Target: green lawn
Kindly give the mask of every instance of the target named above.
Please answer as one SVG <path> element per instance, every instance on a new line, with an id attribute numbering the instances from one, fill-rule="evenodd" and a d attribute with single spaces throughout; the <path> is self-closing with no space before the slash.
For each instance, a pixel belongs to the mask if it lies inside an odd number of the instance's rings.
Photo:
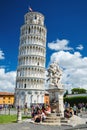
<path id="1" fill-rule="evenodd" d="M 17 115 L 0 115 L 0 124 L 9 123 L 17 122 Z M 28 119 L 32 117 L 30 116 L 22 116 L 22 120 L 27 119 L 28 117 Z"/>
<path id="2" fill-rule="evenodd" d="M 17 120 L 17 115 L 0 115 L 0 124 L 6 123 L 10 123 L 18 121 Z"/>

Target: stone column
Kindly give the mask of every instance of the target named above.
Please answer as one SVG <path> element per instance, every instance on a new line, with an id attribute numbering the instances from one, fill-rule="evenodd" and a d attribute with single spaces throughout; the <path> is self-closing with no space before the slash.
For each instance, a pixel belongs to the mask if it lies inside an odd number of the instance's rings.
<path id="1" fill-rule="evenodd" d="M 22 120 L 22 116 L 20 108 L 20 106 L 18 106 L 17 111 L 17 121 L 19 124 Z"/>
<path id="2" fill-rule="evenodd" d="M 59 112 L 62 117 L 64 117 L 64 110 L 63 97 L 63 92 L 65 91 L 61 90 L 58 92 L 58 96 L 59 106 Z"/>

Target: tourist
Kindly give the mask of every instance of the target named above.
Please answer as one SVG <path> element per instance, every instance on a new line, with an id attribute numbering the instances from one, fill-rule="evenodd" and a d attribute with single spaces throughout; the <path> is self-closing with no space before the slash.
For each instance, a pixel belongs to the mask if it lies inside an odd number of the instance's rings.
<path id="1" fill-rule="evenodd" d="M 27 115 L 28 114 L 28 110 L 27 103 L 25 103 L 24 108 L 24 114 Z"/>
<path id="2" fill-rule="evenodd" d="M 68 106 L 68 103 L 66 101 L 65 104 L 65 110 Z"/>
<path id="3" fill-rule="evenodd" d="M 85 105 L 85 111 L 87 111 L 87 102 Z"/>
<path id="4" fill-rule="evenodd" d="M 85 105 L 86 104 L 82 103 L 82 111 L 85 111 Z"/>
<path id="5" fill-rule="evenodd" d="M 70 107 L 71 108 L 66 108 L 64 112 L 64 117 L 68 118 L 72 117 L 74 113 L 72 108 Z"/>
<path id="6" fill-rule="evenodd" d="M 65 103 L 65 109 L 70 107 L 70 103 L 66 102 Z"/>
<path id="7" fill-rule="evenodd" d="M 40 123 L 41 119 L 41 117 L 42 111 L 40 110 L 39 109 L 37 113 L 34 117 L 34 122 L 39 123 Z"/>
<path id="8" fill-rule="evenodd" d="M 46 115 L 52 114 L 51 113 L 51 108 L 49 104 L 47 104 L 45 110 L 44 111 Z"/>
<path id="9" fill-rule="evenodd" d="M 73 107 L 74 115 L 78 114 L 77 113 L 77 107 L 75 103 Z"/>
<path id="10" fill-rule="evenodd" d="M 46 118 L 47 117 L 45 113 L 42 111 L 41 117 L 41 121 L 44 121 Z"/>
<path id="11" fill-rule="evenodd" d="M 70 116 L 69 112 L 69 108 L 66 108 L 64 111 L 64 117 L 69 118 Z"/>
<path id="12" fill-rule="evenodd" d="M 39 107 L 38 107 L 34 105 L 33 105 L 31 109 L 31 112 L 32 118 L 36 115 L 38 114 Z"/>
<path id="13" fill-rule="evenodd" d="M 82 110 L 82 103 L 78 103 L 78 109 L 80 113 Z"/>
<path id="14" fill-rule="evenodd" d="M 47 117 L 45 112 L 46 110 L 45 106 L 42 106 L 42 110 L 40 111 L 42 111 L 41 118 L 43 122 L 46 118 Z"/>
<path id="15" fill-rule="evenodd" d="M 73 108 L 71 106 L 69 109 L 70 116 L 71 118 L 74 114 Z"/>

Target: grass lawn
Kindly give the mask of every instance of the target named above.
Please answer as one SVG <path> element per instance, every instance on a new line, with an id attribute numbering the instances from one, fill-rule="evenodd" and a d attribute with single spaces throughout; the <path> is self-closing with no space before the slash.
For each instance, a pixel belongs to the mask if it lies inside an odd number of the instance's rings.
<path id="1" fill-rule="evenodd" d="M 17 115 L 0 115 L 0 124 L 10 123 L 17 122 Z M 22 116 L 22 120 L 31 118 L 31 116 Z"/>
<path id="2" fill-rule="evenodd" d="M 0 115 L 0 124 L 9 123 L 16 122 L 17 120 L 17 115 Z"/>

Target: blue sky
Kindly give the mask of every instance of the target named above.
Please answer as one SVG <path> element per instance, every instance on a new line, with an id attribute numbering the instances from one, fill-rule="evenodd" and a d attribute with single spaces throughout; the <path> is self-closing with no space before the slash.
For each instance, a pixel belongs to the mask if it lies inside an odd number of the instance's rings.
<path id="1" fill-rule="evenodd" d="M 50 63 L 55 60 L 58 61 L 59 64 L 62 69 L 64 69 L 63 74 L 63 79 L 62 81 L 64 85 L 65 83 L 65 88 L 70 89 L 74 87 L 82 87 L 87 89 L 87 84 L 86 86 L 87 80 L 87 73 L 86 75 L 87 69 L 87 0 L 7 0 L 0 0 L 0 91 L 14 91 L 15 84 L 15 80 L 18 56 L 18 52 L 20 33 L 20 28 L 24 23 L 24 15 L 29 11 L 28 8 L 30 5 L 33 10 L 34 11 L 41 12 L 45 17 L 45 23 L 47 30 L 47 49 L 46 68 L 48 67 L 49 63 Z"/>

